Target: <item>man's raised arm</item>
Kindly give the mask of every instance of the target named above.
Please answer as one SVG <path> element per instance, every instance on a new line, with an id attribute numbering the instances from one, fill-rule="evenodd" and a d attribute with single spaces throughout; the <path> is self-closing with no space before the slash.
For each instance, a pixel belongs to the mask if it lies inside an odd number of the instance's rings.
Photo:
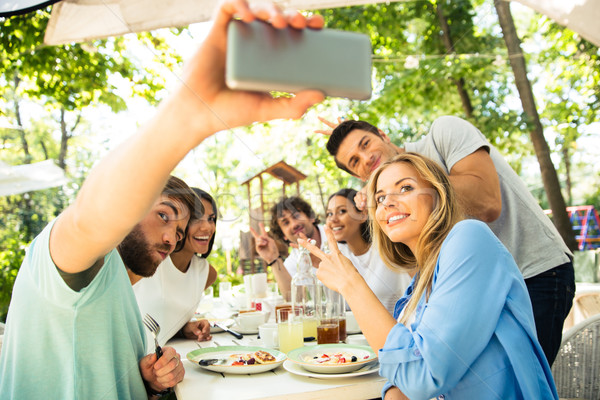
<path id="1" fill-rule="evenodd" d="M 173 169 L 189 151 L 215 132 L 277 118 L 298 118 L 312 105 L 324 99 L 319 91 L 304 91 L 291 98 L 274 98 L 268 93 L 233 91 L 226 87 L 224 78 L 228 23 L 235 14 L 246 23 L 258 18 L 269 22 L 276 28 L 292 27 L 301 29 L 306 27 L 319 28 L 323 26 L 322 16 L 306 18 L 298 13 L 284 15 L 271 4 L 252 12 L 244 0 L 228 0 L 219 8 L 213 26 L 206 39 L 185 68 L 180 85 L 171 96 L 160 105 L 155 116 L 136 134 L 105 157 L 90 173 L 73 204 L 64 211 L 55 223 L 50 238 L 50 250 L 54 263 L 64 272 L 75 273 L 87 269 L 119 243 L 143 217 L 156 199 Z"/>

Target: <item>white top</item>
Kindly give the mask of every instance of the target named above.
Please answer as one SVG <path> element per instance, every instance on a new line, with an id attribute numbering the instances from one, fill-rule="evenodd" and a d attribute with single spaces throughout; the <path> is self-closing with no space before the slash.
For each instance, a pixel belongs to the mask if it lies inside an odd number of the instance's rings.
<path id="1" fill-rule="evenodd" d="M 296 248 L 292 248 L 288 257 L 284 261 L 284 265 L 292 278 L 297 272 L 297 266 L 300 259 L 300 251 Z M 320 249 L 325 251 L 327 247 L 327 238 L 324 231 L 323 225 L 318 224 L 317 227 L 318 227 L 321 239 L 321 244 Z M 316 273 L 316 267 L 313 266 L 313 272 Z"/>
<path id="2" fill-rule="evenodd" d="M 142 279 L 134 284 L 133 288 L 142 316 L 148 313 L 160 324 L 159 345 L 163 345 L 171 338 L 193 317 L 203 295 L 208 277 L 209 267 L 207 260 L 196 255 L 192 257 L 189 269 L 184 273 L 177 269 L 169 256 L 161 263 L 152 277 Z M 147 340 L 149 351 L 154 351 L 154 341 L 149 331 L 147 331 Z"/>
<path id="3" fill-rule="evenodd" d="M 343 243 L 338 243 L 338 247 L 341 253 L 347 257 L 353 264 L 377 297 L 390 313 L 393 314 L 396 302 L 403 296 L 406 289 L 412 280 L 408 273 L 403 273 L 396 272 L 390 269 L 384 264 L 374 246 L 371 246 L 367 252 L 359 256 L 354 255 L 350 250 L 347 244 Z"/>

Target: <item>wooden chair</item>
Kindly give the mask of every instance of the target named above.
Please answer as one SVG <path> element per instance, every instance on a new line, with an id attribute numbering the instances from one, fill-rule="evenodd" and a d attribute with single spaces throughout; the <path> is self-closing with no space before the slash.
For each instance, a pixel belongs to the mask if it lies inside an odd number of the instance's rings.
<path id="1" fill-rule="evenodd" d="M 552 367 L 552 372 L 560 398 L 600 399 L 600 314 L 596 314 L 576 325 L 563 334 L 560 350 Z"/>

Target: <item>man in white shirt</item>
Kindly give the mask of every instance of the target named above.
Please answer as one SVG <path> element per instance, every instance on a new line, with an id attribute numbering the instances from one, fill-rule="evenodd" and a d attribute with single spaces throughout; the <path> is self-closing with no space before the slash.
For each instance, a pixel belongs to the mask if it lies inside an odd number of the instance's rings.
<path id="1" fill-rule="evenodd" d="M 315 245 L 322 249 L 326 247 L 327 239 L 323 230 L 323 226 L 318 224 L 318 219 L 312 207 L 302 198 L 296 196 L 283 198 L 273 206 L 271 210 L 270 232 L 271 236 L 266 232 L 263 223 L 259 224 L 261 229 L 260 234 L 250 227 L 256 243 L 256 250 L 259 255 L 272 269 L 280 291 L 285 297 L 291 288 L 291 279 L 296 272 L 300 254 L 296 244 L 299 237 L 314 239 Z M 275 239 L 279 239 L 292 247 L 289 255 L 284 262 L 280 255 Z M 320 261 L 317 257 L 310 255 L 313 266 L 318 266 Z"/>

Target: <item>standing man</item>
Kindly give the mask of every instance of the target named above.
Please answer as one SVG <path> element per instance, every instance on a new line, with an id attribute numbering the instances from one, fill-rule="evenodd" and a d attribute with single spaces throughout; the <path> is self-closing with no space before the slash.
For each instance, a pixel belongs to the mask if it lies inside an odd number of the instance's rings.
<path id="1" fill-rule="evenodd" d="M 328 151 L 333 156 L 338 167 L 365 181 L 379 165 L 401 152 L 414 152 L 431 158 L 445 169 L 456 192 L 466 215 L 486 222 L 511 253 L 524 277 L 532 303 L 538 338 L 550 365 L 554 360 L 560 347 L 563 323 L 571 307 L 575 289 L 572 254 L 556 229 L 522 181 L 509 165 L 478 129 L 468 122 L 456 117 L 446 116 L 435 120 L 426 136 L 414 143 L 405 143 L 403 148 L 393 145 L 388 136 L 373 125 L 363 121 L 346 121 L 339 124 L 332 132 L 327 144 Z"/>
<path id="2" fill-rule="evenodd" d="M 130 269 L 141 259 L 138 275 L 152 275 L 156 267 L 173 249 L 177 241 L 182 239 L 190 214 L 184 203 L 163 190 L 171 172 L 190 150 L 217 131 L 277 118 L 298 118 L 312 105 L 324 99 L 318 91 L 304 91 L 291 98 L 274 98 L 268 93 L 233 91 L 226 87 L 224 78 L 228 23 L 235 14 L 245 22 L 259 19 L 267 21 L 276 28 L 321 28 L 324 20 L 319 15 L 307 19 L 298 13 L 284 15 L 273 5 L 264 5 L 253 12 L 244 0 L 227 0 L 219 7 L 213 26 L 199 50 L 188 63 L 180 86 L 157 110 L 157 114 L 142 129 L 99 162 L 87 178 L 74 202 L 33 241 L 17 277 L 7 321 L 4 345 L 0 357 L 0 398 L 5 399 L 137 399 L 150 397 L 182 380 L 184 372 L 179 357 L 173 349 L 166 348 L 158 362 L 155 355 L 144 356 L 144 329 L 125 266 Z"/>
<path id="3" fill-rule="evenodd" d="M 284 296 L 291 291 L 291 279 L 296 272 L 300 256 L 297 243 L 299 237 L 315 240 L 315 245 L 323 250 L 328 243 L 322 225 L 318 224 L 318 219 L 313 209 L 306 201 L 299 197 L 283 198 L 271 208 L 270 232 L 275 238 L 283 241 L 292 247 L 290 254 L 284 262 L 281 258 L 275 240 L 267 234 L 262 223 L 260 225 L 261 231 L 259 235 L 252 227 L 250 230 L 256 242 L 256 250 L 259 255 L 272 269 L 280 291 Z M 312 266 L 319 265 L 321 260 L 311 254 Z"/>

